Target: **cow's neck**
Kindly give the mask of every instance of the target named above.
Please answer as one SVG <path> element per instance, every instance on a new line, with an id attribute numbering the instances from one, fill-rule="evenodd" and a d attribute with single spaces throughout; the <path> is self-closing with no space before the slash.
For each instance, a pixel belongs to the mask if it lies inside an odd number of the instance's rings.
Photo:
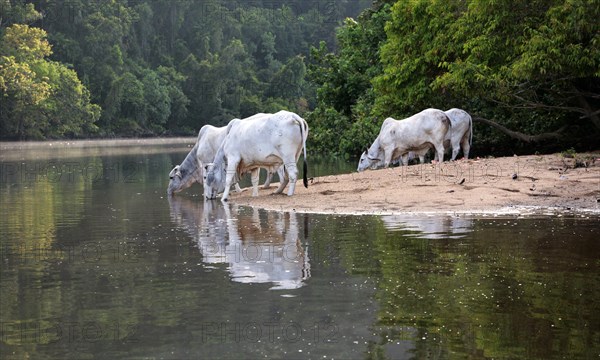
<path id="1" fill-rule="evenodd" d="M 368 152 L 367 152 L 370 157 L 377 158 L 379 155 L 380 149 L 381 151 L 380 146 L 379 138 L 378 136 L 370 147 L 369 146 Z"/>
<path id="2" fill-rule="evenodd" d="M 215 156 L 214 163 L 214 169 L 217 170 L 221 170 L 223 169 L 225 165 L 225 161 L 224 148 L 223 146 L 220 146 Z"/>
<path id="3" fill-rule="evenodd" d="M 180 166 L 180 170 L 183 169 L 186 177 L 191 176 L 197 177 L 196 172 L 199 170 L 196 156 L 198 144 L 197 142 L 196 144 L 188 154 Z M 185 178 L 181 180 L 186 180 Z"/>

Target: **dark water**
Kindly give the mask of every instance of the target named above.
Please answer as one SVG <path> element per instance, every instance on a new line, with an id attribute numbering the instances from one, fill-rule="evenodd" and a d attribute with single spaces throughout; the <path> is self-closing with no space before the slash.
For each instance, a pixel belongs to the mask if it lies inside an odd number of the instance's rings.
<path id="1" fill-rule="evenodd" d="M 0 276 L 0 355 L 1 359 L 43 358 L 311 358 L 369 359 L 374 358 L 539 358 L 598 358 L 600 351 L 600 219 L 578 215 L 518 218 L 514 217 L 336 216 L 277 213 L 201 200 L 198 186 L 171 200 L 165 196 L 169 169 L 182 160 L 185 151 L 166 147 L 160 151 L 132 149 L 115 152 L 93 151 L 30 152 L 24 157 L 2 155 L 0 193 Z M 323 159 L 313 162 L 310 176 L 354 170 L 355 164 Z"/>

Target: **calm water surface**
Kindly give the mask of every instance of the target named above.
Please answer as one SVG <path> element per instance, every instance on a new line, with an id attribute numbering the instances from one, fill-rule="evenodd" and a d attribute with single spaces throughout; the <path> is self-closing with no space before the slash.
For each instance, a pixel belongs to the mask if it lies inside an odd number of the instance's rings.
<path id="1" fill-rule="evenodd" d="M 0 358 L 5 359 L 40 358 L 303 358 L 376 359 L 431 358 L 599 358 L 600 347 L 600 219 L 578 215 L 555 217 L 518 217 L 336 216 L 271 212 L 201 200 L 199 185 L 170 200 L 165 195 L 170 168 L 182 160 L 189 148 L 167 144 L 118 148 L 10 150 L 0 153 L 0 289 Z M 313 159 L 309 177 L 354 170 L 356 164 L 328 159 Z"/>

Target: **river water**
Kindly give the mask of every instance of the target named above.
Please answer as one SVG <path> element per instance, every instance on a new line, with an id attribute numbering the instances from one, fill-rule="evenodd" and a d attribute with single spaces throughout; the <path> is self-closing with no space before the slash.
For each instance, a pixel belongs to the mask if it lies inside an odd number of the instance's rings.
<path id="1" fill-rule="evenodd" d="M 169 170 L 183 159 L 190 147 L 166 143 L 91 143 L 87 146 L 58 143 L 3 149 L 0 158 L 0 289 L 0 355 L 1 359 L 43 358 L 223 358 L 357 359 L 452 358 L 599 358 L 600 349 L 600 219 L 586 215 L 449 217 L 445 216 L 355 216 L 279 213 L 202 200 L 198 184 L 170 200 L 166 195 Z M 356 164 L 334 159 L 310 159 L 309 176 L 352 171 Z"/>

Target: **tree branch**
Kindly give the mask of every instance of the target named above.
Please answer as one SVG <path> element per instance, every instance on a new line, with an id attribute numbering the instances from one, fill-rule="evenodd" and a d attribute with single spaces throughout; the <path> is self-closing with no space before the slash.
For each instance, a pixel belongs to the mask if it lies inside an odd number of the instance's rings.
<path id="1" fill-rule="evenodd" d="M 534 135 L 525 134 L 517 131 L 513 131 L 501 125 L 494 121 L 487 119 L 479 117 L 473 117 L 473 120 L 486 124 L 495 128 L 511 137 L 527 143 L 535 142 L 539 142 L 549 140 L 556 140 L 562 138 L 562 133 L 566 130 L 568 126 L 566 125 L 557 130 L 553 132 L 545 133 Z"/>
<path id="2" fill-rule="evenodd" d="M 590 118 L 593 116 L 597 116 L 600 115 L 600 110 L 598 110 L 594 112 L 586 115 L 581 116 L 579 119 L 583 119 Z"/>
<path id="3" fill-rule="evenodd" d="M 578 100 L 585 112 L 585 118 L 589 118 L 596 127 L 598 129 L 600 129 L 600 116 L 598 116 L 598 111 L 594 111 L 588 101 L 582 96 L 578 96 Z"/>

